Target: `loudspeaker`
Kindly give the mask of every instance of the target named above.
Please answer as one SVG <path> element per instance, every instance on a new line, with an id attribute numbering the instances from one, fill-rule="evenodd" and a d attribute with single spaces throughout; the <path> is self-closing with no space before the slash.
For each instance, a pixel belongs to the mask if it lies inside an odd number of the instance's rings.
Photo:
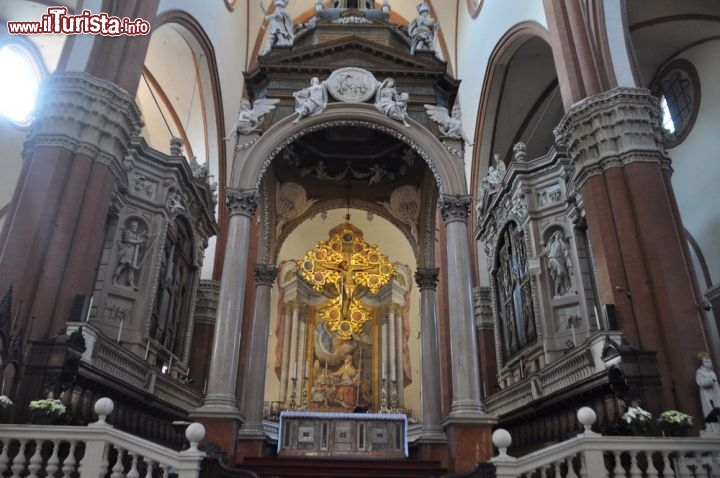
<path id="1" fill-rule="evenodd" d="M 90 297 L 83 294 L 79 294 L 75 296 L 72 308 L 70 314 L 70 321 L 75 322 L 81 322 L 86 320 L 91 302 Z"/>

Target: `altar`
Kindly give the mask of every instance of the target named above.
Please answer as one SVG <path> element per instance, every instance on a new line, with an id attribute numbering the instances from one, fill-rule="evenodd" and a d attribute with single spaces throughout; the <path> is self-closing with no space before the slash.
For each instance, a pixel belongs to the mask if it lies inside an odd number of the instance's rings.
<path id="1" fill-rule="evenodd" d="M 383 459 L 406 458 L 408 454 L 407 443 L 407 416 L 399 414 L 349 413 L 296 412 L 281 412 L 278 445 L 278 456 L 331 458 Z"/>

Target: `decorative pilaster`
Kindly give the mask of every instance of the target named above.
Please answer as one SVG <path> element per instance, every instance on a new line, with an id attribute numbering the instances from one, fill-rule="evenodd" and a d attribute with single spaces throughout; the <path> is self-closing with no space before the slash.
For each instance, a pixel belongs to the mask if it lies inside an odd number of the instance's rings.
<path id="1" fill-rule="evenodd" d="M 436 290 L 439 274 L 439 268 L 418 268 L 415 273 L 415 279 L 420 290 L 421 307 L 420 312 L 421 318 L 422 382 L 423 435 L 421 440 L 427 442 L 444 442 L 446 438 L 442 428 L 442 417 L 440 383 L 440 369 L 437 313 L 436 308 Z"/>
<path id="2" fill-rule="evenodd" d="M 254 274 L 256 282 L 256 294 L 254 311 L 250 330 L 252 335 L 249 341 L 250 349 L 245 368 L 243 390 L 242 409 L 246 420 L 240 431 L 241 438 L 264 439 L 264 430 L 262 421 L 264 392 L 265 388 L 265 374 L 267 355 L 267 340 L 269 329 L 271 289 L 277 275 L 278 269 L 274 264 L 254 264 Z"/>
<path id="3" fill-rule="evenodd" d="M 253 190 L 241 190 L 227 189 L 227 205 L 229 213 L 228 238 L 223 268 L 216 325 L 214 335 L 211 364 L 208 380 L 207 394 L 201 408 L 195 411 L 194 417 L 219 417 L 235 419 L 240 418 L 236 403 L 236 390 L 238 363 L 238 354 L 241 337 L 241 319 L 243 314 L 246 280 L 247 258 L 252 215 L 257 207 L 257 192 Z M 268 275 L 261 273 L 261 277 Z"/>

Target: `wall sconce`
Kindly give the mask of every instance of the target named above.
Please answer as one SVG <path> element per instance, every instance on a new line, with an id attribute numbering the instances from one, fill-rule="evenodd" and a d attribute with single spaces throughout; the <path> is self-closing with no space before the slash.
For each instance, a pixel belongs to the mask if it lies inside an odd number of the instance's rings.
<path id="1" fill-rule="evenodd" d="M 390 6 L 389 0 L 383 0 L 383 2 L 381 6 L 381 12 L 384 14 L 389 14 L 391 9 L 391 4 Z"/>

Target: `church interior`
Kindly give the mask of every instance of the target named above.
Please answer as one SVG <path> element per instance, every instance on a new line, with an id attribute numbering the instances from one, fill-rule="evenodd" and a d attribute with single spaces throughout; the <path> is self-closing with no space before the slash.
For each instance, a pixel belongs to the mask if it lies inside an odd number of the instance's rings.
<path id="1" fill-rule="evenodd" d="M 626 435 L 623 417 L 634 406 L 654 414 L 676 409 L 695 418 L 691 433 L 720 433 L 717 409 L 700 384 L 700 369 L 720 362 L 720 161 L 712 145 L 720 119 L 720 3 L 713 0 L 247 0 L 3 0 L 0 9 L 0 139 L 0 393 L 14 405 L 5 407 L 0 396 L 0 422 L 32 423 L 31 401 L 54 397 L 66 407 L 63 425 L 93 423 L 93 403 L 109 396 L 116 406 L 108 421 L 120 430 L 176 450 L 184 445 L 184 425 L 200 421 L 207 431 L 202 446 L 228 466 L 252 468 L 263 459 L 314 458 L 432 462 L 444 473 L 468 474 L 493 457 L 493 430 L 508 430 L 516 457 L 576 436 L 576 410 L 587 405 L 598 415 L 592 429 L 604 435 Z M 12 34 L 12 22 L 37 22 L 59 5 L 68 17 L 94 14 L 150 22 L 146 34 Z"/>

